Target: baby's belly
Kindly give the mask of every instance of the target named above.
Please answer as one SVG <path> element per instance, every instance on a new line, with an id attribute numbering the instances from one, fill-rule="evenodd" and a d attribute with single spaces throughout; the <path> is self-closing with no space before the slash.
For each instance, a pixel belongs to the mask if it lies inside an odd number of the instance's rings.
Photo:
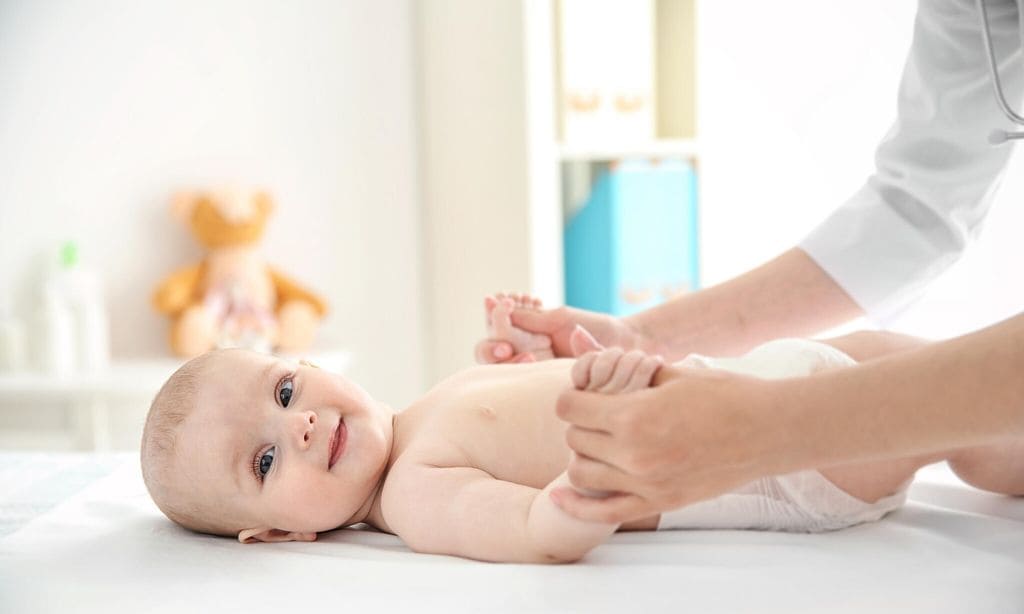
<path id="1" fill-rule="evenodd" d="M 481 367 L 466 370 L 444 383 L 431 394 L 444 409 L 443 426 L 446 439 L 455 442 L 466 458 L 466 462 L 500 479 L 541 489 L 566 469 L 571 453 L 565 441 L 566 424 L 555 415 L 555 407 L 559 395 L 571 385 L 569 372 L 573 361 L 555 360 L 525 365 L 508 365 Z"/>

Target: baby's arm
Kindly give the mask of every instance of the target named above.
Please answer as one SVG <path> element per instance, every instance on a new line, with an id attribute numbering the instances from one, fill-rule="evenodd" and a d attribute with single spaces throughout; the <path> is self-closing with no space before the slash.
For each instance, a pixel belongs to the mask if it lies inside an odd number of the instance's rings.
<path id="1" fill-rule="evenodd" d="M 424 465 L 393 467 L 384 490 L 384 514 L 390 528 L 416 552 L 447 554 L 494 562 L 545 563 L 575 562 L 617 530 L 618 525 L 580 521 L 562 511 L 550 500 L 549 491 L 569 484 L 566 474 L 562 474 L 542 490 L 498 479 L 479 469 L 468 467 L 439 467 Z"/>

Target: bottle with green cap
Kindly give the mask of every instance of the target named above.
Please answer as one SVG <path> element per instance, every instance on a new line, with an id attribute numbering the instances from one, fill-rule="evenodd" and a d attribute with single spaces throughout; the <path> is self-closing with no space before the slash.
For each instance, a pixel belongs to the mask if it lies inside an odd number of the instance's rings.
<path id="1" fill-rule="evenodd" d="M 44 304 L 52 331 L 50 342 L 51 355 L 49 362 L 50 369 L 61 372 L 72 370 L 91 372 L 101 370 L 109 365 L 109 323 L 103 299 L 99 275 L 81 263 L 77 243 L 67 240 L 60 246 L 57 270 L 48 282 L 45 289 Z M 65 312 L 70 323 L 70 334 L 64 331 L 65 326 L 63 321 Z"/>
<path id="2" fill-rule="evenodd" d="M 58 266 L 56 271 L 50 274 L 42 289 L 37 346 L 40 353 L 38 360 L 43 370 L 53 375 L 64 376 L 71 374 L 75 368 L 75 348 L 73 315 L 66 299 L 68 293 L 66 280 L 61 273 L 63 266 Z M 64 255 L 61 249 L 60 262 L 63 262 Z"/>

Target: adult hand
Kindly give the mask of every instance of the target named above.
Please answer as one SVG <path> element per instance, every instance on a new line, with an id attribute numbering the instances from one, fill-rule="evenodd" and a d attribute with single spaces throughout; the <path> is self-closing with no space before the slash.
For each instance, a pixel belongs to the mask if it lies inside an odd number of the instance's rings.
<path id="1" fill-rule="evenodd" d="M 545 335 L 551 339 L 551 347 L 555 357 L 574 357 L 570 339 L 577 325 L 585 327 L 603 346 L 630 349 L 642 349 L 651 353 L 657 353 L 656 343 L 626 320 L 607 315 L 565 306 L 547 310 L 539 309 L 539 302 L 536 309 L 517 309 L 511 313 L 511 321 L 514 326 L 530 333 Z M 475 349 L 476 360 L 483 364 L 509 362 L 519 358 L 516 348 L 506 340 L 491 338 L 479 341 Z"/>
<path id="2" fill-rule="evenodd" d="M 610 395 L 571 389 L 559 396 L 556 414 L 570 424 L 566 434 L 567 443 L 575 452 L 567 470 L 571 483 L 578 489 L 615 493 L 605 498 L 592 498 L 566 487 L 551 492 L 552 499 L 567 513 L 582 520 L 620 523 L 640 519 L 717 495 L 774 471 L 777 465 L 773 456 L 784 450 L 785 430 L 771 406 L 780 383 L 714 370 L 662 367 L 655 378 L 655 387 L 623 395 Z"/>

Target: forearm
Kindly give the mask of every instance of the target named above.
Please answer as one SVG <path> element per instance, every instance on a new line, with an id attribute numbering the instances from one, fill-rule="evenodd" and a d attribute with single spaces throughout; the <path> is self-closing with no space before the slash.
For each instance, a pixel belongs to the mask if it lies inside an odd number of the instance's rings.
<path id="1" fill-rule="evenodd" d="M 812 335 L 860 316 L 864 313 L 845 292 L 804 251 L 794 248 L 762 266 L 736 278 L 693 294 L 681 296 L 625 320 L 648 338 L 655 340 L 657 346 L 645 349 L 673 361 L 693 352 L 724 356 L 739 354 L 764 341 L 779 337 Z"/>
<path id="2" fill-rule="evenodd" d="M 990 443 L 1024 435 L 1024 313 L 1011 319 L 969 335 L 893 354 L 846 369 L 822 373 L 807 378 L 780 381 L 776 399 L 780 428 L 778 445 L 785 455 L 777 469 L 787 470 L 865 459 L 928 453 Z M 799 425 L 801 445 L 794 445 L 781 430 Z"/>
<path id="3" fill-rule="evenodd" d="M 548 562 L 569 562 L 576 561 L 592 549 L 603 542 L 616 531 L 619 525 L 579 520 L 571 516 L 557 506 L 551 499 L 550 494 L 555 488 L 571 486 L 567 473 L 563 472 L 544 489 L 539 492 L 530 508 L 527 523 L 527 534 L 535 549 L 543 552 Z"/>

